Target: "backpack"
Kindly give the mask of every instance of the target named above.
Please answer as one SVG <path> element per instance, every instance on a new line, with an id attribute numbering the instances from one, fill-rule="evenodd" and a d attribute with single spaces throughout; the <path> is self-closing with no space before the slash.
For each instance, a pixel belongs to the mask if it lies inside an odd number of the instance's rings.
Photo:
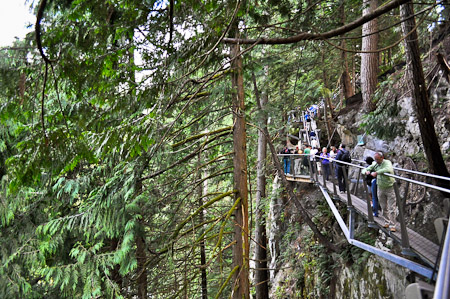
<path id="1" fill-rule="evenodd" d="M 350 152 L 346 150 L 343 150 L 343 153 L 340 160 L 344 162 L 352 163 L 351 162 Z"/>

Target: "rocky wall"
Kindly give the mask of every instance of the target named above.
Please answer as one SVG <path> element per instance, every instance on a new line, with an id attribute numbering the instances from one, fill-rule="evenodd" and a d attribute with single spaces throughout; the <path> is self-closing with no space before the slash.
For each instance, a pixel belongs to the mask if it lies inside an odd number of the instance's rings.
<path id="1" fill-rule="evenodd" d="M 367 299 L 394 298 L 405 298 L 404 292 L 406 287 L 409 283 L 407 279 L 409 272 L 403 268 L 395 265 L 391 262 L 378 257 L 372 254 L 367 260 L 366 265 L 361 272 L 356 272 L 350 267 L 346 267 L 339 270 L 337 274 L 336 298 L 358 299 L 363 298 Z"/>

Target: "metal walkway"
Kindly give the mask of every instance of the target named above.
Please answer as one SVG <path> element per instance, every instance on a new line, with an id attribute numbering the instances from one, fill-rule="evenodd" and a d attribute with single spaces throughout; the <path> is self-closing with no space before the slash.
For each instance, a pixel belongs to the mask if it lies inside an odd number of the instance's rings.
<path id="1" fill-rule="evenodd" d="M 438 245 L 422 236 L 411 229 L 407 228 L 407 233 L 409 238 L 410 246 L 411 250 L 415 253 L 425 262 L 432 267 L 436 261 L 438 255 L 439 247 Z M 350 194 L 353 207 L 357 213 L 365 219 L 369 221 L 367 205 L 367 201 L 364 200 L 352 194 Z M 377 216 L 379 217 L 372 217 L 376 225 L 376 228 L 380 229 L 394 239 L 397 243 L 401 244 L 401 233 L 399 229 L 397 232 L 391 232 L 387 229 L 383 227 L 384 219 L 382 215 Z M 333 183 L 329 181 L 326 184 L 326 191 L 324 187 L 322 190 L 323 192 L 327 192 L 327 190 L 333 190 Z M 347 204 L 347 194 L 338 194 L 339 200 Z"/>
<path id="2" fill-rule="evenodd" d="M 405 255 L 413 256 L 417 255 L 424 263 L 431 267 L 435 264 L 438 254 L 439 246 L 407 227 L 407 232 L 410 244 L 410 248 L 404 250 Z M 384 220 L 383 216 L 373 217 L 374 221 L 370 223 L 368 215 L 367 202 L 364 200 L 350 193 L 351 198 L 352 210 L 369 222 L 369 227 L 380 229 L 385 233 L 394 239 L 400 245 L 402 240 L 400 231 L 395 232 L 391 232 L 387 229 L 383 227 Z M 294 182 L 317 183 L 325 197 L 329 197 L 333 196 L 333 200 L 339 200 L 348 205 L 347 194 L 335 194 L 330 196 L 329 191 L 334 189 L 333 182 L 328 180 L 323 186 L 323 177 L 318 175 L 318 182 L 315 182 L 310 176 L 304 175 L 297 175 L 293 176 L 289 175 L 285 177 L 289 181 Z M 412 264 L 406 267 L 428 278 L 431 278 L 433 270 L 425 266 L 423 266 L 411 261 L 405 261 L 403 257 L 394 258 L 395 255 L 388 259 L 396 263 L 402 262 L 402 265 L 411 263 Z M 353 228 L 344 224 L 345 228 L 344 229 L 340 222 L 341 228 L 344 232 L 348 231 L 348 235 L 352 234 Z M 375 248 L 371 250 L 368 250 L 375 254 L 386 256 L 379 251 L 382 249 Z M 332 208 L 335 218 L 342 218 L 336 208 Z M 329 206 L 332 203 L 334 207 L 334 201 L 328 201 Z M 349 241 L 353 241 L 357 241 L 351 237 Z M 368 244 L 362 249 L 367 249 Z"/>
<path id="3" fill-rule="evenodd" d="M 446 238 L 441 241 L 441 247 L 413 230 L 406 227 L 404 213 L 404 200 L 409 188 L 404 189 L 404 194 L 400 195 L 398 181 L 403 180 L 410 184 L 415 184 L 444 192 L 450 193 L 450 190 L 396 175 L 387 175 L 394 177 L 397 182 L 394 186 L 399 217 L 400 230 L 393 232 L 383 227 L 384 219 L 382 215 L 373 217 L 367 186 L 363 182 L 364 190 L 361 194 L 362 198 L 351 193 L 350 185 L 346 173 L 344 177 L 346 188 L 350 193 L 337 193 L 337 180 L 332 174 L 329 181 L 325 181 L 324 177 L 317 174 L 315 162 L 309 161 L 309 169 L 314 169 L 313 172 L 305 172 L 305 168 L 301 168 L 302 174 L 291 173 L 286 175 L 286 179 L 291 182 L 297 182 L 314 183 L 320 188 L 341 229 L 349 243 L 395 263 L 421 275 L 431 281 L 436 281 L 435 287 L 423 282 L 411 284 L 407 289 L 407 294 L 418 294 L 416 298 L 424 298 L 421 294 L 434 289 L 434 298 L 450 298 L 450 231 L 445 227 Z M 354 235 L 356 214 L 365 219 L 370 227 L 380 230 L 397 242 L 402 248 L 401 255 L 396 255 L 384 249 L 375 247 L 357 240 Z M 335 205 L 336 200 L 346 204 L 349 213 L 348 222 L 343 219 Z M 329 159 L 333 162 L 345 164 L 349 167 L 364 168 L 360 165 Z M 356 194 L 360 180 L 359 175 L 354 189 Z M 290 155 L 291 161 L 303 155 Z M 414 173 L 418 172 L 396 168 L 396 170 Z M 419 173 L 424 176 L 437 177 L 431 174 Z M 450 178 L 443 178 L 439 179 L 450 180 Z M 295 166 L 290 168 L 296 170 Z M 419 258 L 420 263 L 416 262 Z"/>

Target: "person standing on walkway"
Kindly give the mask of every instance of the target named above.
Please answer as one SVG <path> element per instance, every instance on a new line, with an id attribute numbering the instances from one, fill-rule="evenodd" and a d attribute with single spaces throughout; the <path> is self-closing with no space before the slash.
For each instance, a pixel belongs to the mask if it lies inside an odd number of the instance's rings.
<path id="1" fill-rule="evenodd" d="M 369 174 L 377 179 L 377 193 L 378 199 L 382 209 L 383 215 L 385 219 L 384 227 L 390 229 L 390 231 L 395 232 L 396 230 L 396 211 L 397 213 L 395 198 L 395 194 L 393 186 L 395 182 L 395 178 L 385 175 L 388 174 L 394 174 L 393 166 L 390 160 L 384 159 L 382 152 L 377 152 L 374 156 L 375 162 L 367 168 L 363 169 L 363 173 L 367 175 Z"/>
<path id="2" fill-rule="evenodd" d="M 284 171 L 285 175 L 290 174 L 290 156 L 287 156 L 291 154 L 290 148 L 289 150 L 288 146 L 285 146 L 281 152 L 284 156 L 283 157 L 283 163 Z"/>
<path id="3" fill-rule="evenodd" d="M 330 159 L 329 161 L 330 155 L 331 154 L 327 153 L 327 149 L 325 146 L 322 150 L 322 152 L 320 155 L 322 167 L 322 173 L 325 177 L 326 181 L 328 181 L 331 170 L 330 169 Z"/>
<path id="4" fill-rule="evenodd" d="M 302 164 L 306 170 L 306 172 L 309 172 L 309 165 L 310 165 L 309 161 L 310 157 L 309 156 L 311 152 L 311 146 L 307 144 L 304 150 L 304 154 L 302 162 Z"/>
<path id="5" fill-rule="evenodd" d="M 372 199 L 372 207 L 373 215 L 374 217 L 378 217 L 378 206 L 377 187 L 376 178 L 375 178 L 369 174 L 367 175 L 366 173 L 366 177 L 365 180 L 368 187 L 369 187 Z M 365 161 L 370 167 L 374 162 L 376 163 L 373 158 L 369 156 L 370 157 L 366 157 Z"/>
<path id="6" fill-rule="evenodd" d="M 331 165 L 330 163 L 331 168 L 331 172 L 334 178 L 337 178 L 337 174 L 336 163 L 335 161 L 332 161 Z M 338 150 L 337 150 L 335 146 L 331 146 L 330 154 L 330 158 L 334 160 L 336 158 Z"/>
<path id="7" fill-rule="evenodd" d="M 330 156 L 333 160 L 335 158 L 337 154 L 337 150 L 335 146 L 331 146 Z"/>
<path id="8" fill-rule="evenodd" d="M 317 139 L 315 138 L 317 137 L 311 137 L 311 146 L 314 148 L 319 148 L 319 143 Z"/>
<path id="9" fill-rule="evenodd" d="M 338 181 L 339 189 L 341 193 L 345 193 L 346 191 L 346 185 L 345 183 L 344 170 L 346 173 L 348 179 L 348 166 L 344 164 L 337 162 L 336 165 L 336 173 Z M 345 162 L 349 162 L 350 153 L 346 150 L 346 148 L 345 144 L 341 144 L 339 148 L 339 150 L 336 157 L 336 160 Z"/>
<path id="10" fill-rule="evenodd" d="M 316 156 L 318 152 L 318 149 L 314 147 L 313 147 L 310 152 L 310 156 L 311 168 L 312 166 L 311 172 L 314 173 L 319 170 L 317 168 Z"/>

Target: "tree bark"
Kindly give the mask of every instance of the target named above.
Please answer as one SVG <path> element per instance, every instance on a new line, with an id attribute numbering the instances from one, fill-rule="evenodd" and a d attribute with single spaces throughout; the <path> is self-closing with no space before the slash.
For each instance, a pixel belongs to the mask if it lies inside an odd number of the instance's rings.
<path id="1" fill-rule="evenodd" d="M 238 299 L 249 298 L 249 243 L 248 238 L 249 234 L 248 223 L 248 196 L 247 173 L 246 131 L 243 78 L 242 56 L 240 54 L 240 45 L 236 44 L 231 47 L 231 55 L 232 59 L 231 66 L 232 71 L 231 75 L 233 94 L 232 94 L 234 121 L 233 135 L 234 157 L 233 161 L 234 167 L 234 186 L 236 191 L 235 196 L 236 201 L 240 197 L 240 202 L 235 211 L 235 223 L 234 234 L 236 243 L 233 247 L 233 268 L 239 265 L 239 270 L 235 272 L 234 277 L 235 284 L 233 294 L 233 298 Z M 236 22 L 235 34 L 237 39 L 239 35 Z"/>
<path id="2" fill-rule="evenodd" d="M 405 20 L 402 24 L 402 29 L 404 36 L 413 31 L 405 38 L 405 48 L 409 81 L 413 83 L 413 95 L 415 112 L 417 116 L 424 150 L 429 164 L 430 172 L 437 175 L 449 177 L 449 173 L 445 165 L 434 126 L 434 121 L 432 115 L 421 61 L 417 33 L 414 29 L 416 25 L 414 15 L 413 3 L 410 1 L 400 7 L 401 18 Z M 439 186 L 448 188 L 448 181 L 438 180 L 434 182 Z"/>
<path id="3" fill-rule="evenodd" d="M 255 243 L 256 241 L 254 257 L 256 268 L 255 272 L 256 298 L 259 299 L 268 299 L 269 295 L 268 284 L 269 276 L 267 264 L 267 241 L 266 224 L 264 210 L 264 202 L 266 198 L 266 178 L 265 174 L 267 150 L 267 143 L 265 134 L 261 131 L 258 131 L 257 173 L 256 207 L 255 220 Z M 268 96 L 266 92 L 260 98 L 254 74 L 253 75 L 253 80 L 256 98 L 261 114 L 262 114 L 259 123 L 261 128 L 267 128 L 267 117 L 264 109 L 265 105 L 268 101 Z"/>
<path id="4" fill-rule="evenodd" d="M 347 58 L 347 53 L 346 51 L 342 51 L 341 53 L 342 67 L 343 70 L 341 79 L 342 81 L 342 85 L 345 99 L 346 98 L 348 98 L 354 95 L 354 92 L 351 83 Z M 345 1 L 344 0 L 341 4 L 340 8 L 341 20 L 341 24 L 344 25 L 346 21 L 345 5 Z M 346 44 L 345 39 L 342 39 L 340 44 L 341 48 L 346 48 Z"/>
<path id="5" fill-rule="evenodd" d="M 207 275 L 205 266 L 207 262 L 206 261 L 206 254 L 205 241 L 203 237 L 199 242 L 200 252 L 201 286 L 202 299 L 208 299 L 207 290 Z M 205 180 L 203 186 L 201 185 L 198 186 L 198 193 L 199 197 L 198 202 L 199 207 L 203 207 L 203 194 L 204 194 L 203 190 L 205 187 L 205 195 L 207 191 L 207 180 Z M 202 210 L 199 214 L 198 218 L 199 224 L 204 223 L 204 211 Z M 202 173 L 199 169 L 197 176 L 200 182 L 202 178 Z M 198 165 L 202 165 L 201 158 L 201 152 L 198 155 Z M 203 230 L 203 226 L 200 230 L 200 234 L 203 234 L 204 228 Z"/>
<path id="6" fill-rule="evenodd" d="M 331 135 L 331 130 L 332 132 L 330 119 L 328 117 L 327 105 L 330 104 L 330 111 L 331 119 L 335 118 L 333 117 L 333 111 L 331 107 L 331 100 L 327 91 L 327 93 L 324 97 L 324 118 L 326 125 L 327 134 L 328 140 L 328 144 L 330 144 L 331 140 L 330 141 Z M 325 88 L 328 89 L 328 81 L 326 72 L 324 67 L 322 71 L 323 79 Z M 325 65 L 325 54 L 323 50 L 322 53 L 322 65 Z"/>
<path id="7" fill-rule="evenodd" d="M 363 101 L 362 111 L 367 113 L 375 110 L 376 106 L 372 99 L 377 86 L 377 78 L 379 70 L 379 62 L 378 53 L 361 53 L 361 89 Z M 379 36 L 377 32 L 378 30 L 378 23 L 377 19 L 374 19 L 369 22 L 365 23 L 362 28 L 362 51 L 373 51 L 377 50 Z M 363 16 L 371 13 L 377 9 L 378 5 L 378 0 L 364 0 L 363 3 L 364 7 L 363 12 Z"/>
<path id="8" fill-rule="evenodd" d="M 138 292 L 138 298 L 143 299 L 147 298 L 147 272 L 145 267 L 146 259 L 146 250 L 145 241 L 141 236 L 137 236 L 136 245 L 137 272 L 138 274 L 137 282 Z"/>

